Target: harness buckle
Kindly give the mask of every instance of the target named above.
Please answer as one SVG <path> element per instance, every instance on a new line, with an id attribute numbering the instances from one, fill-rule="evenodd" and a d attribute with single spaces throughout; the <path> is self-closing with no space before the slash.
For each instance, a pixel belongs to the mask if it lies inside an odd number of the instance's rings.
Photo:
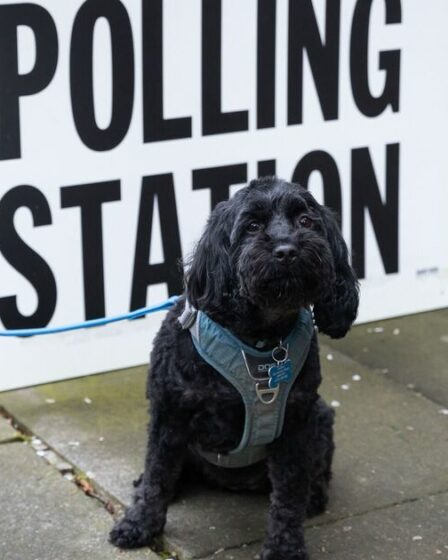
<path id="1" fill-rule="evenodd" d="M 197 314 L 197 310 L 192 307 L 186 299 L 185 306 L 184 310 L 180 316 L 178 317 L 178 321 L 184 330 L 190 329 L 196 321 Z"/>

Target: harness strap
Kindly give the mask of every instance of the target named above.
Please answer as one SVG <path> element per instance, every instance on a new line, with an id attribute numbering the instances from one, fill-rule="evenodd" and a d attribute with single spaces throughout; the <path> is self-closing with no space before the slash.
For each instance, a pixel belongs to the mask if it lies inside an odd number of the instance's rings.
<path id="1" fill-rule="evenodd" d="M 241 468 L 261 461 L 267 457 L 267 450 L 265 445 L 261 446 L 249 447 L 237 453 L 224 454 L 206 451 L 198 447 L 194 449 L 200 456 L 204 458 L 210 463 L 216 466 L 231 468 Z"/>
<path id="2" fill-rule="evenodd" d="M 224 455 L 197 449 L 198 453 L 213 464 L 233 468 L 244 466 L 260 461 L 266 456 L 265 446 L 278 438 L 282 431 L 287 400 L 291 388 L 302 368 L 307 356 L 313 332 L 312 313 L 306 308 L 301 309 L 295 327 L 282 343 L 288 347 L 289 355 L 293 365 L 292 377 L 288 383 L 279 383 L 274 389 L 268 386 L 269 377 L 264 373 L 259 377 L 251 373 L 251 367 L 256 371 L 258 365 L 265 372 L 273 362 L 272 351 L 260 351 L 247 345 L 236 337 L 229 331 L 216 323 L 203 313 L 186 304 L 185 309 L 179 319 L 182 326 L 189 329 L 196 349 L 202 358 L 216 370 L 237 389 L 241 396 L 245 407 L 245 423 L 242 438 L 237 448 Z"/>

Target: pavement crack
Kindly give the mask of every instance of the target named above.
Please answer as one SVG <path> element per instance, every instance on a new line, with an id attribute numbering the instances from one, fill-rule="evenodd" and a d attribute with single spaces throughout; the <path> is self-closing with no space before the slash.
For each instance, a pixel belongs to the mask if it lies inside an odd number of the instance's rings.
<path id="1" fill-rule="evenodd" d="M 248 541 L 242 544 L 229 546 L 230 547 L 223 547 L 218 549 L 210 550 L 212 551 L 207 551 L 205 556 L 201 555 L 200 557 L 194 556 L 193 555 L 192 560 L 207 560 L 211 556 L 225 552 L 228 552 L 233 550 L 237 550 L 244 549 L 248 547 L 256 544 L 260 544 L 260 549 L 262 544 L 262 540 L 258 539 L 253 539 L 255 540 Z"/>
<path id="2" fill-rule="evenodd" d="M 12 443 L 16 443 L 25 441 L 24 436 L 19 431 L 15 429 L 11 416 L 0 406 L 0 418 L 3 418 L 6 423 L 10 426 L 12 432 L 10 436 L 9 435 L 5 437 L 0 441 L 0 445 L 3 445 Z"/>
<path id="3" fill-rule="evenodd" d="M 396 507 L 404 506 L 404 505 L 421 501 L 434 497 L 448 493 L 448 488 L 426 494 L 422 496 L 416 496 L 393 502 L 380 506 L 348 515 L 330 519 L 327 521 L 321 522 L 314 524 L 305 524 L 305 532 L 326 527 L 345 521 L 358 518 L 368 514 L 385 510 Z M 243 544 L 228 546 L 230 547 L 223 547 L 218 549 L 210 550 L 200 556 L 193 556 L 191 560 L 205 560 L 219 553 L 228 552 L 234 550 L 239 550 L 255 544 L 260 544 L 260 548 L 262 544 L 262 539 L 254 539 Z"/>
<path id="4" fill-rule="evenodd" d="M 448 493 L 448 488 L 439 490 L 420 496 L 415 496 L 403 499 L 403 500 L 393 502 L 351 514 L 330 519 L 328 521 L 305 526 L 305 529 L 316 529 L 322 527 L 331 525 L 339 522 L 357 518 L 368 514 L 389 509 L 395 507 L 403 506 L 407 504 L 422 501 L 434 497 Z"/>
<path id="5" fill-rule="evenodd" d="M 0 444 L 6 444 L 16 442 L 21 442 L 33 448 L 37 455 L 43 459 L 52 468 L 58 471 L 64 478 L 73 483 L 85 494 L 101 503 L 110 514 L 115 517 L 122 513 L 123 509 L 123 504 L 104 490 L 84 472 L 55 449 L 48 444 L 19 420 L 2 407 L 0 407 L 0 417 L 7 419 L 18 434 L 10 439 L 4 440 Z"/>
<path id="6" fill-rule="evenodd" d="M 25 441 L 19 436 L 12 436 L 14 437 L 4 439 L 0 442 L 0 446 L 3 445 L 7 445 L 13 443 L 19 443 Z"/>

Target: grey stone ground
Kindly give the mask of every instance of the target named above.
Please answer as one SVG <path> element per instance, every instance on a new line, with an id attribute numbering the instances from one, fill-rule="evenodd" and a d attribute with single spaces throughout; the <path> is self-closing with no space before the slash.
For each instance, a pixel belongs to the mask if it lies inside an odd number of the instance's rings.
<path id="1" fill-rule="evenodd" d="M 331 499 L 328 513 L 308 523 L 307 536 L 313 560 L 423 560 L 448 556 L 448 309 L 435 312 L 356 327 L 346 340 L 337 342 L 321 339 L 321 352 L 324 375 L 323 394 L 337 409 L 337 443 Z M 137 477 L 142 467 L 147 416 L 144 395 L 145 369 L 141 367 L 0 394 L 0 406 L 16 420 L 27 434 L 34 434 L 57 453 L 52 462 L 61 468 L 62 460 L 87 474 L 103 502 L 129 503 L 132 479 Z M 118 553 L 105 541 L 112 519 L 99 500 L 85 496 L 82 491 L 36 453 L 30 444 L 21 442 L 12 428 L 0 418 L 1 503 L 9 506 L 0 508 L 0 558 L 11 560 L 61 560 L 67 558 L 150 558 L 149 551 Z M 259 550 L 264 531 L 267 497 L 224 493 L 198 488 L 187 488 L 170 508 L 165 537 L 165 550 L 177 551 L 182 559 L 194 558 L 236 560 L 253 558 Z"/>
<path id="2" fill-rule="evenodd" d="M 87 497 L 73 484 L 63 478 L 58 471 L 48 465 L 28 446 L 23 443 L 10 443 L 0 445 L 1 482 L 0 489 L 0 557 L 4 560 L 52 560 L 123 559 L 147 560 L 157 558 L 150 550 L 138 551 L 137 555 L 125 553 L 111 549 L 107 542 L 107 532 L 110 525 L 110 516 L 98 501 Z"/>

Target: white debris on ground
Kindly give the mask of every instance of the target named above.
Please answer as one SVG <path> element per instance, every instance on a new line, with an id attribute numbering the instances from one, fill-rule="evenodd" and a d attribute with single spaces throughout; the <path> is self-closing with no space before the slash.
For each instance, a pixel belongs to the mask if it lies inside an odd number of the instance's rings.
<path id="1" fill-rule="evenodd" d="M 380 333 L 384 333 L 385 331 L 384 327 L 373 327 L 375 328 L 370 327 L 366 329 L 366 332 L 370 334 L 374 333 L 378 334 Z M 393 335 L 399 335 L 400 333 L 400 329 L 398 328 L 394 328 L 392 332 Z"/>
<path id="2" fill-rule="evenodd" d="M 326 357 L 328 359 L 326 360 L 332 361 L 334 358 L 333 359 L 333 355 L 334 354 L 328 353 Z"/>
<path id="3" fill-rule="evenodd" d="M 80 443 L 79 441 L 75 441 L 73 440 L 68 442 L 68 445 L 73 447 L 77 447 L 81 444 Z"/>
<path id="4" fill-rule="evenodd" d="M 414 536 L 412 538 L 413 541 L 420 541 L 424 538 L 422 536 L 418 535 Z"/>
<path id="5" fill-rule="evenodd" d="M 361 376 L 359 374 L 355 374 L 352 376 L 352 380 L 355 381 L 359 381 L 361 380 Z"/>
<path id="6" fill-rule="evenodd" d="M 92 404 L 92 399 L 88 398 L 90 397 L 85 397 L 84 400 L 85 403 L 88 404 Z"/>
<path id="7" fill-rule="evenodd" d="M 55 467 L 62 473 L 74 471 L 72 465 L 62 459 L 52 450 L 47 450 L 49 451 L 44 452 L 44 457 L 47 462 Z"/>
<path id="8" fill-rule="evenodd" d="M 439 410 L 439 414 L 446 415 L 448 416 L 448 409 L 444 408 L 443 408 Z"/>
<path id="9" fill-rule="evenodd" d="M 38 438 L 36 437 L 32 437 L 31 440 L 31 445 L 36 452 L 39 452 L 44 451 L 48 449 L 48 446 L 44 443 Z"/>
<path id="10" fill-rule="evenodd" d="M 49 464 L 53 466 L 63 474 L 72 473 L 73 469 L 72 465 L 67 462 L 58 455 L 52 450 L 43 442 L 38 437 L 32 437 L 30 442 L 32 447 L 36 452 L 37 456 L 44 458 Z"/>
<path id="11" fill-rule="evenodd" d="M 55 399 L 51 398 L 46 398 L 45 401 L 47 404 L 53 404 L 57 401 Z"/>
<path id="12" fill-rule="evenodd" d="M 333 408 L 337 408 L 341 406 L 341 403 L 339 401 L 335 400 L 332 400 L 334 401 L 330 401 L 332 402 L 330 403 Z"/>
<path id="13" fill-rule="evenodd" d="M 346 391 L 350 389 L 350 384 L 342 384 L 341 387 L 342 390 L 346 390 Z"/>

